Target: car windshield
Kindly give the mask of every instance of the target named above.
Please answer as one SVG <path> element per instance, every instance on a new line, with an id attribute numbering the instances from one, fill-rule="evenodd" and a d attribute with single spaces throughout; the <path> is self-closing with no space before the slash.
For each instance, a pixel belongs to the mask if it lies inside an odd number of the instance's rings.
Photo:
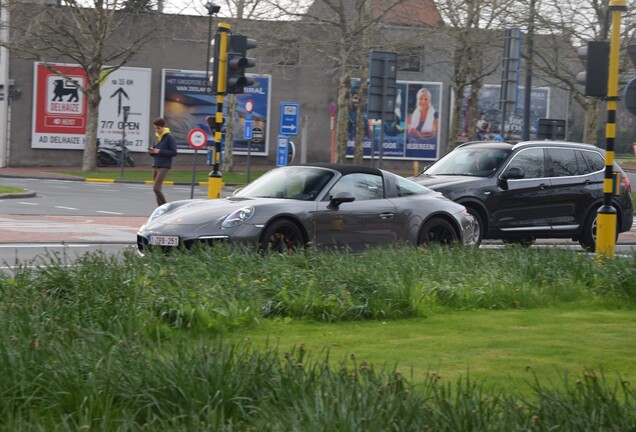
<path id="1" fill-rule="evenodd" d="M 333 172 L 325 169 L 308 167 L 285 167 L 270 171 L 255 181 L 233 195 L 233 197 L 246 198 L 255 198 L 257 197 L 291 199 L 307 201 L 315 200 L 318 195 L 333 176 Z"/>
<path id="2" fill-rule="evenodd" d="M 497 170 L 502 163 L 509 155 L 510 151 L 504 149 L 482 148 L 467 147 L 465 148 L 459 148 L 451 152 L 424 171 L 424 175 L 457 175 L 468 176 L 487 177 Z"/>

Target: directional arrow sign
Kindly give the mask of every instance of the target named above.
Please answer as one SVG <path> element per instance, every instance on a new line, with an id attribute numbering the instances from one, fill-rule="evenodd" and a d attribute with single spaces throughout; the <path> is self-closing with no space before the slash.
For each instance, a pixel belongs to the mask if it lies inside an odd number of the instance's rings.
<path id="1" fill-rule="evenodd" d="M 279 133 L 283 135 L 297 135 L 299 127 L 299 121 L 300 107 L 298 103 L 286 102 L 282 102 L 280 105 L 280 118 Z"/>

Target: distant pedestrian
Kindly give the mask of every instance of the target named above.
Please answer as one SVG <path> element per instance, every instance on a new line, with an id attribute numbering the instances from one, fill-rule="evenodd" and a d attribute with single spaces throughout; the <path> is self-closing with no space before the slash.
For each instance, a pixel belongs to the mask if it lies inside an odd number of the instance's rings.
<path id="1" fill-rule="evenodd" d="M 153 190 L 156 196 L 157 202 L 159 206 L 168 202 L 162 192 L 162 185 L 168 173 L 172 166 L 172 158 L 177 155 L 177 148 L 176 141 L 166 124 L 165 120 L 161 117 L 153 120 L 156 138 L 156 142 L 153 147 L 149 149 L 149 153 L 154 159 L 152 166 L 153 168 Z"/>

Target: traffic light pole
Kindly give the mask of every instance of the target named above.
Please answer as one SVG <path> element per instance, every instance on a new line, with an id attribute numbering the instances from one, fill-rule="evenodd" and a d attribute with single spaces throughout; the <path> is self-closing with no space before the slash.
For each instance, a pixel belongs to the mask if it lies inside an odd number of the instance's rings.
<path id="1" fill-rule="evenodd" d="M 227 66 L 228 48 L 230 25 L 225 23 L 219 23 L 215 37 L 215 48 L 214 77 L 217 106 L 215 118 L 214 137 L 214 153 L 213 170 L 209 173 L 208 186 L 208 198 L 220 198 L 222 186 L 222 175 L 219 169 L 219 165 L 221 153 L 222 127 L 224 122 L 223 115 L 223 101 L 226 93 L 227 75 Z"/>
<path id="2" fill-rule="evenodd" d="M 616 133 L 616 113 L 618 97 L 617 91 L 618 87 L 621 12 L 626 11 L 626 0 L 610 0 L 609 9 L 611 16 L 611 31 L 607 102 L 606 144 L 605 167 L 603 192 L 604 196 L 603 205 L 599 209 L 597 215 L 596 257 L 598 261 L 604 257 L 614 257 L 616 239 L 617 211 L 611 204 L 612 195 L 614 190 L 614 175 L 613 171 L 614 159 L 614 144 Z"/>

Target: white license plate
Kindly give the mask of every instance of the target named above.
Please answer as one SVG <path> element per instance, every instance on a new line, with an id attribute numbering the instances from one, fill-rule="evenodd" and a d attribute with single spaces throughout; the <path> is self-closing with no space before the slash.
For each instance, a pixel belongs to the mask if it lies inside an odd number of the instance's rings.
<path id="1" fill-rule="evenodd" d="M 179 245 L 179 236 L 172 236 L 154 235 L 148 237 L 148 243 L 151 245 L 168 246 L 175 247 Z"/>

